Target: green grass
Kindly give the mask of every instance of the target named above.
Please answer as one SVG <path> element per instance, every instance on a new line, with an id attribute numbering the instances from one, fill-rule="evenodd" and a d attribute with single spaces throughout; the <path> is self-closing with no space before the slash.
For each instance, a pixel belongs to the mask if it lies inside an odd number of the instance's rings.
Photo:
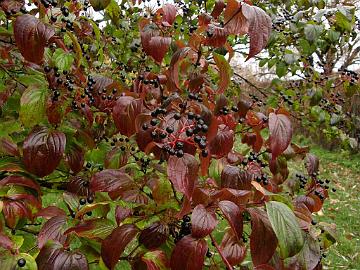
<path id="1" fill-rule="evenodd" d="M 327 256 L 323 261 L 324 265 L 324 269 L 337 269 L 360 270 L 360 154 L 355 155 L 351 155 L 346 152 L 332 152 L 316 147 L 312 147 L 311 152 L 317 155 L 320 159 L 320 178 L 327 178 L 331 180 L 331 186 L 336 188 L 336 192 L 330 192 L 330 198 L 324 204 L 323 210 L 316 214 L 316 220 L 336 224 L 337 232 L 337 243 L 326 252 Z M 299 166 L 297 164 L 289 163 L 290 170 Z"/>

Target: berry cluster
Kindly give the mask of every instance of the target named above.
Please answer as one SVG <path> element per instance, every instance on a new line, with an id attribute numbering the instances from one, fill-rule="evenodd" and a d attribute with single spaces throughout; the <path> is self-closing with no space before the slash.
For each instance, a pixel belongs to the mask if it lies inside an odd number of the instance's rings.
<path id="1" fill-rule="evenodd" d="M 184 236 L 191 234 L 191 218 L 187 215 L 185 215 L 181 221 L 180 230 L 177 226 L 177 230 L 174 229 L 170 231 L 171 236 L 174 238 L 174 242 L 176 243 L 181 240 Z"/>

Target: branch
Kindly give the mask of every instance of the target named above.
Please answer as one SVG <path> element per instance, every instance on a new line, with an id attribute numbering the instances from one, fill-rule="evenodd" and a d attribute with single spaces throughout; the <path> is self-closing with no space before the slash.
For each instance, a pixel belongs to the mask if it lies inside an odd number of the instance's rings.
<path id="1" fill-rule="evenodd" d="M 248 84 L 254 88 L 262 94 L 263 96 L 267 97 L 267 94 L 260 88 L 251 82 L 247 79 L 243 77 L 243 76 L 235 72 L 234 71 L 234 75 L 239 77 L 240 78 Z"/>

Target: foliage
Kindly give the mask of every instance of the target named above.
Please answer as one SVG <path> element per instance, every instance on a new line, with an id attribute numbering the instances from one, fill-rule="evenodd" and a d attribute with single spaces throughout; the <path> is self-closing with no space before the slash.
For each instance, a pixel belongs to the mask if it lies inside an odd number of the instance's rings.
<path id="1" fill-rule="evenodd" d="M 325 223 L 320 227 L 313 221 L 312 214 L 321 210 L 330 186 L 319 177 L 319 159 L 306 148 L 292 143 L 293 129 L 291 111 L 280 105 L 263 111 L 236 96 L 229 99 L 226 95 L 231 83 L 232 70 L 229 63 L 237 37 L 247 35 L 249 44 L 248 58 L 252 58 L 265 48 L 270 38 L 271 18 L 264 10 L 248 1 L 209 2 L 166 4 L 153 9 L 142 3 L 106 1 L 35 1 L 30 10 L 25 9 L 23 1 L 1 1 L 1 70 L 0 207 L 0 261 L 2 269 L 202 269 L 233 269 L 250 255 L 254 269 L 322 269 L 321 255 L 335 240 L 332 226 Z M 307 171 L 290 178 L 286 162 L 291 159 L 304 160 Z M 104 28 L 86 14 L 92 4 L 95 10 L 104 10 Z M 229 53 L 229 60 L 220 52 L 224 47 Z M 304 35 L 311 36 L 315 30 L 309 29 Z M 235 150 L 239 144 L 242 150 Z"/>

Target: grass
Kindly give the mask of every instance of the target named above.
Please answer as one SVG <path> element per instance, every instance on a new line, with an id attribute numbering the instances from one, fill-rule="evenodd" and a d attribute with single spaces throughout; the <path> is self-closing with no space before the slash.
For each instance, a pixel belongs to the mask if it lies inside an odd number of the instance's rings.
<path id="1" fill-rule="evenodd" d="M 336 188 L 336 192 L 330 192 L 330 198 L 326 201 L 322 210 L 316 216 L 316 220 L 336 224 L 337 232 L 337 243 L 331 247 L 326 253 L 327 257 L 323 261 L 324 269 L 337 269 L 360 270 L 360 175 L 360 154 L 354 155 L 350 155 L 346 152 L 331 152 L 315 146 L 310 150 L 320 158 L 320 178 L 327 178 L 331 180 L 331 186 Z M 290 170 L 299 166 L 296 164 L 290 164 Z"/>

